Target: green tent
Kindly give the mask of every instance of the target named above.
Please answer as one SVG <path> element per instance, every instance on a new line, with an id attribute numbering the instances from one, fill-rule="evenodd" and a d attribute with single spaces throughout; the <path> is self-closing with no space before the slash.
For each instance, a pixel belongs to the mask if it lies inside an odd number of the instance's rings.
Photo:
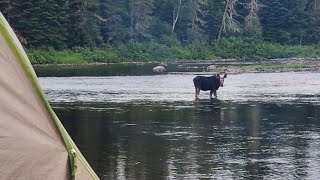
<path id="1" fill-rule="evenodd" d="M 67 179 L 99 179 L 72 140 L 52 109 L 45 96 L 38 82 L 37 77 L 23 48 L 15 34 L 0 11 L 0 179 L 37 179 L 41 180 L 48 179 L 56 179 L 60 180 Z"/>

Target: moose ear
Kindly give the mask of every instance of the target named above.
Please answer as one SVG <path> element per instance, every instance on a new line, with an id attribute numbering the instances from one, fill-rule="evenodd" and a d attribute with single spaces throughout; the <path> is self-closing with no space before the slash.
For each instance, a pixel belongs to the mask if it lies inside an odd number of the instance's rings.
<path id="1" fill-rule="evenodd" d="M 218 77 L 220 77 L 220 75 L 218 74 L 215 75 Z"/>
<path id="2" fill-rule="evenodd" d="M 227 78 L 227 74 L 226 75 L 225 73 L 224 78 Z"/>

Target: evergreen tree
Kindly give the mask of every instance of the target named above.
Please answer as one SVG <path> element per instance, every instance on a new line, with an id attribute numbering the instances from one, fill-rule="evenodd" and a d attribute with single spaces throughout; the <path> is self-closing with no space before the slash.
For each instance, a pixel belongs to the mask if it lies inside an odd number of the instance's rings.
<path id="1" fill-rule="evenodd" d="M 7 0 L 0 0 L 0 9 L 2 13 L 3 13 L 7 20 L 10 24 L 17 35 L 22 44 L 27 45 L 28 43 L 27 31 L 28 31 L 30 24 L 28 23 L 31 18 L 31 12 L 30 10 L 32 6 L 32 2 L 28 1 L 20 0 L 13 1 Z"/>
<path id="2" fill-rule="evenodd" d="M 289 9 L 288 21 L 287 23 L 289 27 L 288 30 L 289 34 L 290 32 L 290 37 L 289 44 L 300 45 L 304 44 L 304 38 L 306 34 L 306 28 L 308 25 L 308 14 L 305 10 L 307 5 L 307 0 L 290 0 L 287 5 Z"/>
<path id="3" fill-rule="evenodd" d="M 208 14 L 205 18 L 205 20 L 207 23 L 207 25 L 205 29 L 206 34 L 209 38 L 211 41 L 215 41 L 217 38 L 219 33 L 220 27 L 222 21 L 222 17 L 224 13 L 225 3 L 224 5 L 224 0 L 209 0 L 207 8 Z"/>
<path id="4" fill-rule="evenodd" d="M 94 46 L 102 42 L 102 39 L 100 35 L 99 21 L 97 1 L 95 0 L 70 0 L 69 3 L 70 25 L 68 26 L 69 36 L 70 43 L 69 46 Z"/>
<path id="5" fill-rule="evenodd" d="M 68 36 L 68 32 L 66 27 L 69 23 L 68 7 L 68 2 L 64 0 L 43 0 L 40 5 L 38 16 L 39 14 L 38 21 L 38 25 L 36 24 L 34 25 L 39 27 L 39 34 L 33 36 L 35 37 L 33 45 L 38 46 L 51 46 L 57 48 L 62 48 L 66 47 L 66 41 Z"/>
<path id="6" fill-rule="evenodd" d="M 285 2 L 283 2 L 287 0 L 275 0 L 273 1 L 265 0 L 262 2 L 264 6 L 261 12 L 261 19 L 263 30 L 263 35 L 264 39 L 268 41 L 281 42 L 283 43 L 288 41 L 289 37 L 290 36 L 286 30 L 287 26 L 286 23 L 288 19 L 289 10 L 285 7 Z"/>
<path id="7" fill-rule="evenodd" d="M 50 46 L 52 47 L 61 48 L 65 47 L 65 41 L 67 37 L 67 31 L 65 27 L 68 21 L 68 16 L 66 12 L 67 4 L 65 1 L 61 0 L 55 1 L 51 0 L 47 1 L 43 0 L 25 0 L 23 1 L 18 0 L 14 1 L 0 2 L 1 7 L 5 7 L 4 12 L 8 20 L 11 24 L 15 30 L 20 40 L 24 44 L 30 47 L 46 47 Z"/>
<path id="8" fill-rule="evenodd" d="M 189 43 L 206 39 L 205 36 L 204 32 L 207 25 L 206 19 L 205 19 L 208 14 L 207 8 L 208 4 L 208 0 L 188 0 L 184 7 L 184 18 L 186 22 L 187 28 L 187 42 Z"/>
<path id="9" fill-rule="evenodd" d="M 150 27 L 150 31 L 154 40 L 161 42 L 165 41 L 165 39 L 170 39 L 172 34 L 172 29 L 173 9 L 173 2 L 175 1 L 169 0 L 158 0 L 154 2 L 154 8 L 153 12 L 154 16 L 154 22 L 152 26 Z"/>
<path id="10" fill-rule="evenodd" d="M 190 4 L 191 10 L 190 8 L 191 20 L 191 25 L 192 29 L 198 29 L 198 31 L 203 31 L 203 28 L 206 26 L 207 22 L 206 23 L 205 18 L 208 14 L 208 10 L 207 12 L 206 7 L 208 6 L 209 0 L 190 0 Z"/>
<path id="11" fill-rule="evenodd" d="M 151 38 L 152 36 L 151 35 L 150 28 L 152 25 L 154 21 L 154 17 L 152 16 L 153 10 L 153 6 L 154 0 L 130 0 L 129 4 L 130 12 L 130 21 L 131 37 L 133 38 L 142 40 Z"/>
<path id="12" fill-rule="evenodd" d="M 319 44 L 320 42 L 320 1 L 318 0 L 309 0 L 307 6 L 306 11 L 308 14 L 308 21 L 309 23 L 306 29 L 306 44 L 315 44 L 313 43 Z"/>
<path id="13" fill-rule="evenodd" d="M 130 28 L 130 19 L 128 11 L 128 1 L 126 0 L 116 0 L 118 1 L 110 0 L 100 0 L 99 3 L 99 14 L 101 18 L 100 29 L 103 40 L 105 43 L 116 42 L 127 42 L 125 41 L 129 38 Z"/>
<path id="14" fill-rule="evenodd" d="M 156 0 L 67 0 L 0 0 L 0 9 L 11 25 L 21 41 L 25 46 L 37 48 L 48 47 L 61 48 L 79 46 L 96 46 L 102 44 L 128 43 L 132 40 L 143 42 L 147 40 L 155 41 L 169 45 L 191 44 L 197 41 L 201 44 L 208 39 L 215 41 L 227 36 L 244 36 L 258 38 L 262 37 L 263 40 L 285 44 L 314 44 L 320 42 L 320 0 Z"/>
<path id="15" fill-rule="evenodd" d="M 307 16 L 306 12 L 304 10 L 306 6 L 306 0 L 272 0 L 274 1 L 262 0 L 264 5 L 260 15 L 261 15 L 261 19 L 263 30 L 263 35 L 266 40 L 286 44 L 302 44 L 302 38 L 305 34 L 305 31 Z"/>
<path id="16" fill-rule="evenodd" d="M 6 18 L 9 23 L 15 23 L 10 21 L 16 18 L 18 15 L 18 17 L 21 16 L 22 12 L 18 1 L 14 2 L 15 1 L 5 0 L 0 0 L 0 10 Z"/>

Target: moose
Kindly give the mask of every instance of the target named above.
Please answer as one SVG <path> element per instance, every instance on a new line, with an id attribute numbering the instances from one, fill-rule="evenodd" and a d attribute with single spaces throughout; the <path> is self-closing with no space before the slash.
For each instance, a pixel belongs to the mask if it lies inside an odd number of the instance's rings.
<path id="1" fill-rule="evenodd" d="M 196 76 L 193 80 L 195 88 L 195 93 L 196 99 L 199 99 L 198 96 L 201 90 L 205 91 L 210 90 L 210 99 L 212 99 L 212 95 L 213 93 L 216 98 L 217 96 L 217 91 L 221 85 L 221 87 L 223 87 L 224 79 L 227 78 L 227 73 L 226 73 L 222 76 L 221 76 L 218 74 L 209 77 L 201 76 Z"/>

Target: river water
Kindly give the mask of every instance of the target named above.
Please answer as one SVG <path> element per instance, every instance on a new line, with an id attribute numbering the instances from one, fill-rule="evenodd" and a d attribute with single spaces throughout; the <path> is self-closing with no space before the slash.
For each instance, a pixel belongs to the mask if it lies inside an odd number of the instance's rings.
<path id="1" fill-rule="evenodd" d="M 225 86 L 218 90 L 218 99 L 209 100 L 209 92 L 201 92 L 199 101 L 195 101 L 194 90 L 192 79 L 198 74 L 209 75 L 205 73 L 186 72 L 159 75 L 84 77 L 44 77 L 38 78 L 47 96 L 58 116 L 88 161 L 101 179 L 212 179 L 320 179 L 320 73 L 309 72 L 232 74 L 225 79 Z"/>

